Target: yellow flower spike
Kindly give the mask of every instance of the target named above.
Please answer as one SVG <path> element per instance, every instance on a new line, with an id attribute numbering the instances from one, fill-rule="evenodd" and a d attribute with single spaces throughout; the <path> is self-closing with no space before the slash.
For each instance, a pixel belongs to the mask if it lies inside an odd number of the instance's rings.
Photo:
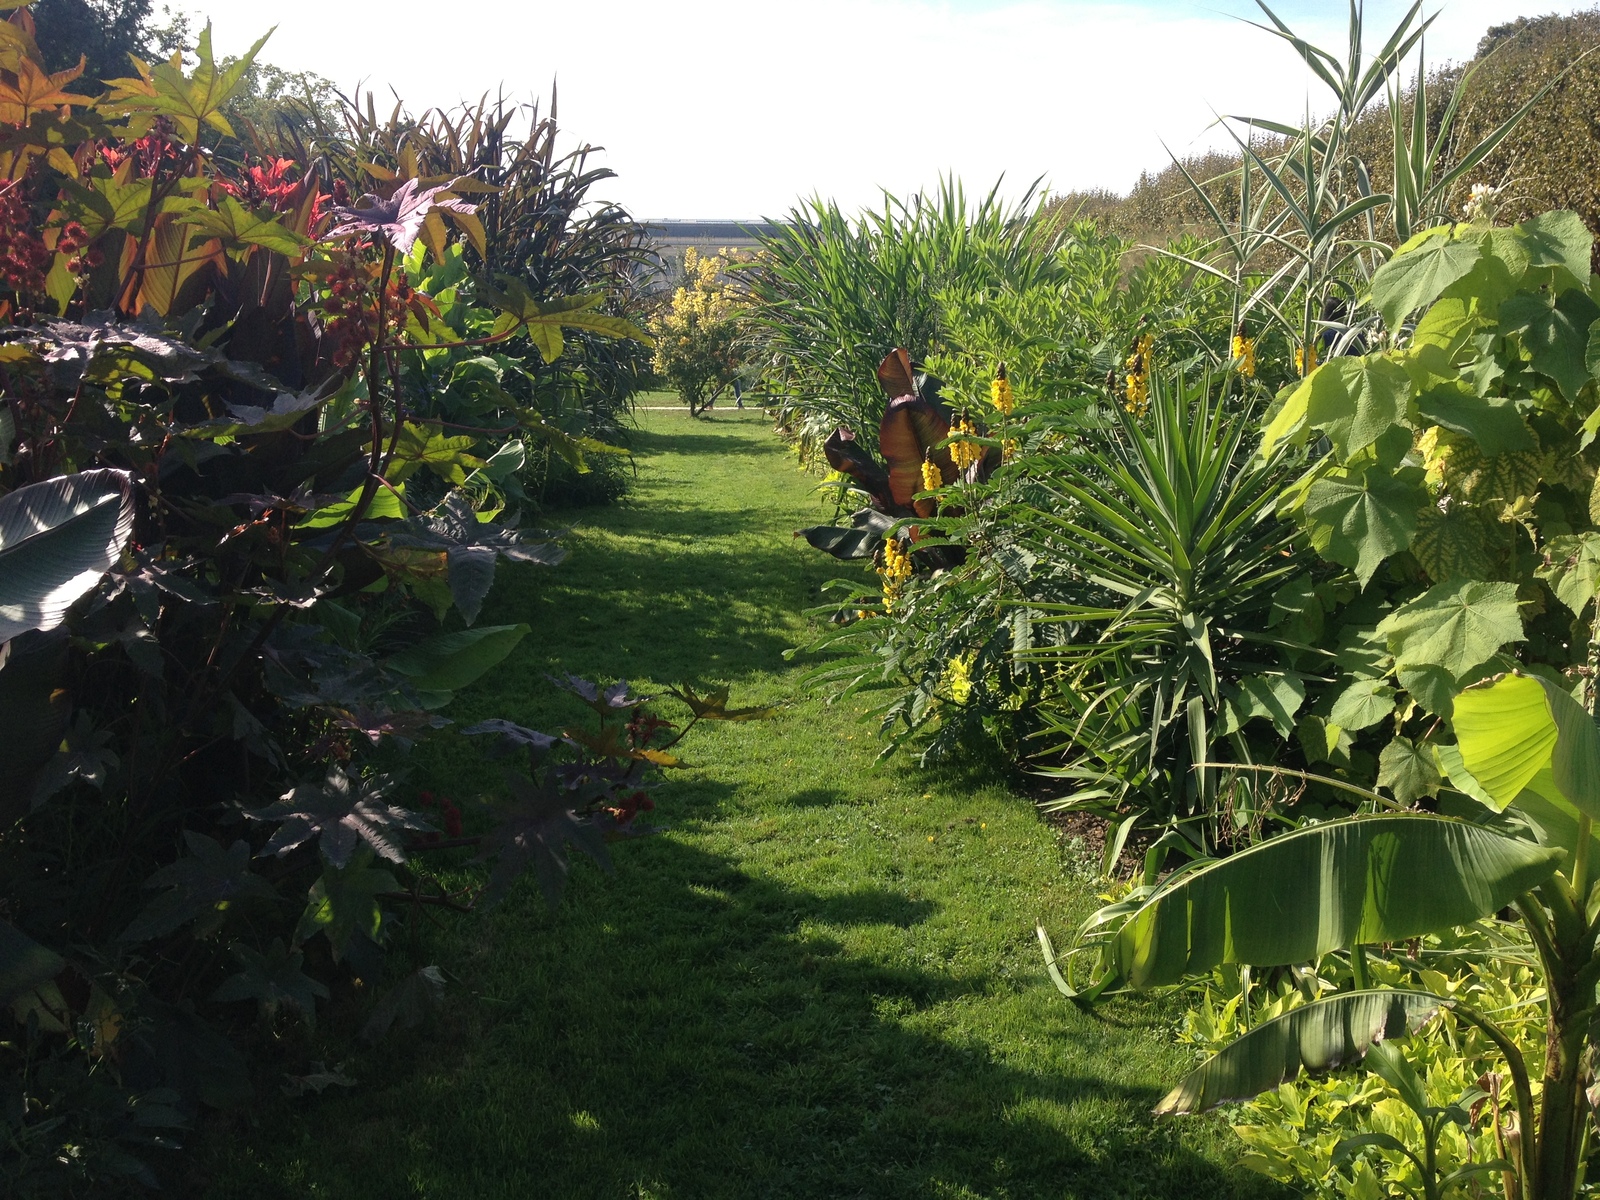
<path id="1" fill-rule="evenodd" d="M 1015 406 L 1015 401 L 1004 363 L 1000 363 L 995 378 L 991 384 L 991 403 L 1003 415 L 1010 416 Z"/>
<path id="2" fill-rule="evenodd" d="M 930 452 L 922 465 L 922 476 L 923 490 L 929 492 L 939 490 L 943 485 L 943 479 L 938 465 L 932 461 Z"/>
<path id="3" fill-rule="evenodd" d="M 957 469 L 964 472 L 983 457 L 983 448 L 974 442 L 965 439 L 977 436 L 977 431 L 963 413 L 952 426 L 950 432 L 952 438 L 961 439 L 952 441 L 949 448 L 953 462 Z"/>
<path id="4" fill-rule="evenodd" d="M 1254 339 L 1245 336 L 1241 329 L 1232 337 L 1231 353 L 1240 375 L 1246 378 L 1254 378 L 1256 371 L 1256 352 Z"/>
<path id="5" fill-rule="evenodd" d="M 976 655 L 976 651 L 970 651 L 966 654 L 954 656 L 948 661 L 944 675 L 952 699 L 959 704 L 965 704 L 972 692 L 971 668 Z"/>
<path id="6" fill-rule="evenodd" d="M 1013 461 L 1017 456 L 1020 451 L 1020 443 L 1018 439 L 1013 438 L 1009 438 L 1004 440 L 1002 447 L 1002 461 L 1007 463 Z"/>
<path id="7" fill-rule="evenodd" d="M 893 612 L 902 594 L 905 582 L 911 577 L 913 570 L 910 555 L 902 547 L 896 537 L 885 541 L 883 565 L 877 569 L 882 579 L 885 612 Z"/>
<path id="8" fill-rule="evenodd" d="M 1294 354 L 1295 367 L 1298 374 L 1303 377 L 1315 370 L 1318 365 L 1318 357 L 1315 343 L 1305 347 L 1297 347 Z"/>
<path id="9" fill-rule="evenodd" d="M 1139 337 L 1125 362 L 1126 373 L 1124 384 L 1127 411 L 1136 415 L 1142 414 L 1148 403 L 1153 335 L 1146 333 Z"/>

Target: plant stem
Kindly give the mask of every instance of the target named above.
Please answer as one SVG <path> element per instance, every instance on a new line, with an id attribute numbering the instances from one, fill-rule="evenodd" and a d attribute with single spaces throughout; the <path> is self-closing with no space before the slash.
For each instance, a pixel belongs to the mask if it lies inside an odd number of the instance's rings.
<path id="1" fill-rule="evenodd" d="M 1370 986 L 1365 955 L 1363 946 L 1353 945 L 1350 951 L 1350 957 L 1354 987 L 1358 990 L 1367 990 Z"/>

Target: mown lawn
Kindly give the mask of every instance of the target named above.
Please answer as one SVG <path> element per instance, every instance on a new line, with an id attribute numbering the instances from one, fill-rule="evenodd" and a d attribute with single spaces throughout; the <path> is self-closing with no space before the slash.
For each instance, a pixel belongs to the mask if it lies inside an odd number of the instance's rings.
<path id="1" fill-rule="evenodd" d="M 838 567 L 789 535 L 822 514 L 820 499 L 758 412 L 718 412 L 707 421 L 674 411 L 641 414 L 637 489 L 621 506 L 572 513 L 571 558 L 557 570 L 505 569 L 482 621 L 527 621 L 534 631 L 509 662 L 456 704 L 458 722 L 496 714 L 545 729 L 579 717 L 544 681 L 548 670 L 627 677 L 646 689 L 689 679 L 732 683 L 735 704 L 783 704 L 771 722 L 702 727 L 682 749 L 692 765 L 659 794 L 666 833 L 616 847 L 613 876 L 581 864 L 559 912 L 548 912 L 531 881 L 492 916 L 425 939 L 426 956 L 451 974 L 449 1000 L 418 1038 L 342 1054 L 357 1087 L 291 1101 L 273 1093 L 251 1116 L 214 1126 L 192 1157 L 191 1185 L 209 1197 L 454 1197 L 1203 1197 L 1269 1194 L 1263 1183 L 1231 1164 L 1237 1149 L 1220 1121 L 1155 1122 L 1144 1114 L 1189 1059 L 1170 1045 L 1171 1007 L 1128 1003 L 1088 1017 L 1061 1000 L 1044 978 L 1031 928 L 1039 916 L 1063 932 L 1094 905 L 1093 885 L 1027 803 L 992 787 L 874 763 L 879 742 L 857 711 L 800 695 L 783 651 L 808 637 L 803 611 Z M 467 799 L 494 787 L 495 769 L 470 739 L 450 739 L 414 763 L 413 783 Z M 336 1054 L 361 1005 L 337 1000 L 318 1033 L 317 1053 Z"/>

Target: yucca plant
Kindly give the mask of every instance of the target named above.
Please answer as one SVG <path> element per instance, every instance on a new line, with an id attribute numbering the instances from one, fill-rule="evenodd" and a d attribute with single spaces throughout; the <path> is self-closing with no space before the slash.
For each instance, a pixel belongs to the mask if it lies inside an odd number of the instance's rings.
<path id="1" fill-rule="evenodd" d="M 1274 593 L 1306 568 L 1290 527 L 1273 513 L 1278 496 L 1298 467 L 1289 455 L 1256 455 L 1256 405 L 1235 395 L 1228 379 L 1168 377 L 1150 374 L 1148 411 L 1138 415 L 1117 404 L 1102 412 L 1103 424 L 1021 463 L 1048 501 L 1018 506 L 1012 517 L 1034 533 L 1019 541 L 1037 560 L 1036 576 L 1070 579 L 1054 599 L 1029 600 L 1035 624 L 1062 624 L 1070 632 L 1060 643 L 1026 650 L 1057 681 L 1045 695 L 1038 758 L 1063 764 L 1043 769 L 1073 786 L 1052 808 L 1083 806 L 1176 822 L 1197 850 L 1209 849 L 1216 840 L 1217 798 L 1212 760 L 1256 761 L 1248 722 L 1262 717 L 1287 737 L 1305 693 L 1304 679 L 1289 664 L 1299 647 L 1275 628 Z"/>

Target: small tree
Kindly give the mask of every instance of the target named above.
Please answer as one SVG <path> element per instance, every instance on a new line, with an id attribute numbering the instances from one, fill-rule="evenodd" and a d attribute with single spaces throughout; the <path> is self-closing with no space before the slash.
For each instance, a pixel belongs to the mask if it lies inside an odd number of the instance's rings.
<path id="1" fill-rule="evenodd" d="M 650 322 L 655 341 L 654 368 L 678 391 L 695 417 L 707 410 L 739 374 L 740 364 L 736 338 L 736 318 L 742 300 L 725 275 L 730 259 L 724 255 L 701 256 L 692 246 L 685 251 L 683 283 Z"/>

